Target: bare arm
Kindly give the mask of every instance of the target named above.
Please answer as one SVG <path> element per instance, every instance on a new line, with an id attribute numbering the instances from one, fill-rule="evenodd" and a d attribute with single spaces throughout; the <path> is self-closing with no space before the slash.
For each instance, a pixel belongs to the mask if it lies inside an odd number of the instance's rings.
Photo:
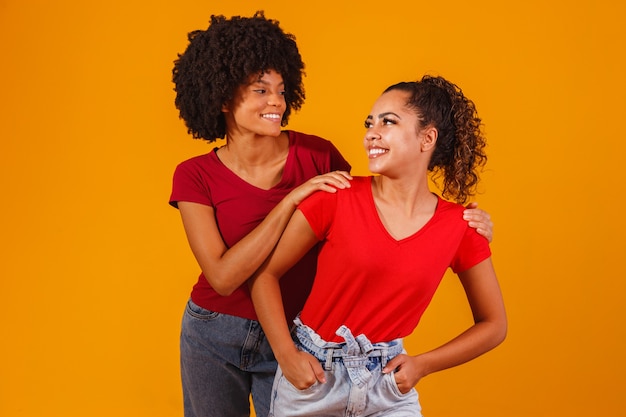
<path id="1" fill-rule="evenodd" d="M 420 379 L 429 374 L 462 364 L 479 356 L 492 349 L 503 341 L 506 335 L 507 327 L 506 315 L 502 296 L 491 260 L 490 258 L 458 275 L 464 287 L 469 304 L 473 314 L 475 324 L 457 337 L 445 344 L 431 351 L 415 356 L 399 355 L 389 362 L 382 372 L 390 372 L 396 368 L 395 378 L 401 392 L 408 392 Z"/>
<path id="2" fill-rule="evenodd" d="M 303 214 L 297 209 L 285 230 L 274 251 L 267 261 L 249 281 L 252 298 L 257 315 L 274 353 L 286 378 L 295 386 L 300 389 L 308 388 L 317 380 L 325 382 L 324 373 L 317 359 L 307 353 L 299 351 L 292 340 L 284 310 L 279 283 L 280 277 L 314 246 L 318 241 Z"/>
<path id="3" fill-rule="evenodd" d="M 263 262 L 275 246 L 297 205 L 309 195 L 316 191 L 336 192 L 336 188 L 345 188 L 350 186 L 348 173 L 337 171 L 315 177 L 290 192 L 266 217 L 256 228 L 231 248 L 227 248 L 220 234 L 215 219 L 213 208 L 205 205 L 182 201 L 178 204 L 188 241 L 195 257 L 204 275 L 212 287 L 221 295 L 229 295 L 247 280 Z"/>

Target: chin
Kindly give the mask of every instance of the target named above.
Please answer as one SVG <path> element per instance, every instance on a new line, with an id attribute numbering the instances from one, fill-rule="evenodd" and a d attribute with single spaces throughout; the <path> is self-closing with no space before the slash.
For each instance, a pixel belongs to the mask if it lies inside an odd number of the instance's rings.
<path id="1" fill-rule="evenodd" d="M 279 129 L 279 130 L 264 132 L 263 133 L 261 136 L 278 137 L 279 137 L 282 132 L 282 129 Z"/>
<path id="2" fill-rule="evenodd" d="M 368 167 L 369 171 L 374 174 L 381 174 L 381 167 L 377 166 L 377 164 L 372 164 L 370 163 Z"/>

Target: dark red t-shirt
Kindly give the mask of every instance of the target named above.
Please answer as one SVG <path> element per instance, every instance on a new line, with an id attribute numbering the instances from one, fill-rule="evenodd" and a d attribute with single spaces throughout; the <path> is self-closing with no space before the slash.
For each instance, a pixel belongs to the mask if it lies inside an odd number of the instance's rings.
<path id="1" fill-rule="evenodd" d="M 178 200 L 208 205 L 214 208 L 219 230 L 227 247 L 231 247 L 255 228 L 265 217 L 291 190 L 317 175 L 336 170 L 349 171 L 351 167 L 330 141 L 314 136 L 288 130 L 289 138 L 289 151 L 281 181 L 269 190 L 260 189 L 246 182 L 221 163 L 216 153 L 217 148 L 210 153 L 192 158 L 179 164 L 174 174 L 170 204 L 176 208 Z M 246 282 L 229 296 L 225 297 L 218 294 L 214 291 L 204 276 L 200 274 L 199 278 L 192 291 L 191 298 L 198 305 L 209 310 L 255 320 L 257 319 Z M 316 261 L 316 251 L 311 251 L 280 280 L 287 317 L 292 319 L 300 311 L 308 294 L 315 273 Z"/>

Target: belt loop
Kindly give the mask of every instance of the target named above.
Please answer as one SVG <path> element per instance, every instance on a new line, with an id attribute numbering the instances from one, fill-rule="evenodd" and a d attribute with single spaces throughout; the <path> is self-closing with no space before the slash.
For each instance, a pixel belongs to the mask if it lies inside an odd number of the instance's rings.
<path id="1" fill-rule="evenodd" d="M 386 365 L 388 361 L 388 350 L 386 346 L 385 348 L 381 349 L 381 366 L 383 369 Z"/>
<path id="2" fill-rule="evenodd" d="M 326 359 L 324 367 L 325 370 L 328 371 L 332 370 L 333 349 L 326 349 Z"/>

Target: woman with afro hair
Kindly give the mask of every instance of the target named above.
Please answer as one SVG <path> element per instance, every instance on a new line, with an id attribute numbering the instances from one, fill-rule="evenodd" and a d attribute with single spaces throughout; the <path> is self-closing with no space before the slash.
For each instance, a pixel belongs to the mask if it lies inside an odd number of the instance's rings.
<path id="1" fill-rule="evenodd" d="M 477 171 L 486 161 L 481 124 L 473 104 L 457 86 L 440 77 L 426 76 L 419 81 L 393 84 L 379 97 L 365 121 L 364 147 L 369 159 L 369 169 L 375 176 L 353 178 L 350 188 L 331 193 L 315 193 L 299 205 L 272 254 L 250 281 L 252 298 L 259 318 L 279 364 L 271 399 L 270 416 L 422 416 L 415 386 L 426 375 L 467 362 L 495 347 L 505 339 L 507 323 L 502 297 L 492 263 L 488 241 L 467 225 L 462 216 L 463 205 L 479 180 Z M 413 332 L 448 267 L 458 275 L 464 288 L 475 323 L 444 346 L 410 357 L 403 348 L 402 339 Z M 320 247 L 314 286 L 296 323 L 294 344 L 282 306 L 279 278 L 311 248 Z M 429 190 L 429 171 L 441 179 L 442 195 L 458 202 L 448 202 Z"/>
<path id="2" fill-rule="evenodd" d="M 185 417 L 237 417 L 250 415 L 249 399 L 252 395 L 256 414 L 260 417 L 268 415 L 271 389 L 277 363 L 257 319 L 246 282 L 271 253 L 298 204 L 316 191 L 332 193 L 351 186 L 350 166 L 331 142 L 316 136 L 283 129 L 292 111 L 300 108 L 305 98 L 303 84 L 304 66 L 293 35 L 283 32 L 277 21 L 266 18 L 261 11 L 250 17 L 212 16 L 208 29 L 190 32 L 188 46 L 175 62 L 173 74 L 176 95 L 175 104 L 191 136 L 211 143 L 225 138 L 225 145 L 179 164 L 174 174 L 170 204 L 179 209 L 190 247 L 202 271 L 193 288 L 183 316 L 180 346 Z M 293 319 L 301 309 L 310 289 L 315 270 L 316 255 L 314 247 L 285 276 L 281 283 L 286 317 Z M 491 223 L 485 211 L 468 210 L 466 219 L 484 235 L 491 239 Z"/>

